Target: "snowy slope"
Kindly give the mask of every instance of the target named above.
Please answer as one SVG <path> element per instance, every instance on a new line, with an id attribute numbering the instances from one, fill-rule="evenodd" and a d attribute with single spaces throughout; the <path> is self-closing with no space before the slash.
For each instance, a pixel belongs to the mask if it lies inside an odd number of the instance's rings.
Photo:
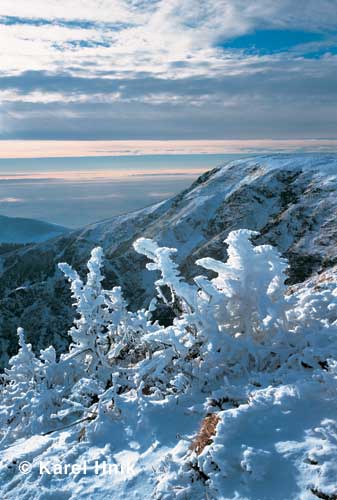
<path id="1" fill-rule="evenodd" d="M 145 422 L 137 419 L 137 401 L 126 401 L 122 408 L 126 413 L 119 421 L 107 416 L 98 433 L 93 424 L 86 426 L 88 437 L 86 442 L 78 441 L 82 426 L 57 432 L 45 437 L 34 436 L 23 440 L 1 454 L 0 489 L 3 499 L 32 500 L 142 500 L 206 500 L 317 500 L 317 498 L 334 499 L 336 494 L 337 456 L 336 433 L 336 403 L 327 391 L 332 389 L 327 383 L 302 380 L 303 372 L 296 375 L 302 381 L 280 384 L 278 388 L 264 387 L 251 392 L 250 402 L 221 412 L 217 438 L 198 458 L 199 462 L 217 463 L 220 469 L 217 474 L 209 464 L 209 475 L 214 486 L 223 493 L 208 497 L 210 489 L 205 487 L 205 476 L 201 480 L 197 470 L 189 466 L 189 443 L 197 433 L 204 414 L 200 394 L 193 394 L 193 398 L 154 405 L 144 411 Z M 53 463 L 87 465 L 87 473 L 79 472 L 58 475 L 52 472 Z M 26 475 L 18 473 L 17 466 L 27 460 L 33 469 Z M 103 462 L 113 465 L 110 473 L 102 473 Z M 47 467 L 51 474 L 40 474 L 40 464 Z M 99 465 L 98 474 L 95 470 L 96 461 Z"/>
<path id="2" fill-rule="evenodd" d="M 17 243 L 21 244 L 43 242 L 49 239 L 65 234 L 70 231 L 67 228 L 60 226 L 37 220 L 24 218 L 8 217 L 0 215 L 0 243 Z"/>
<path id="3" fill-rule="evenodd" d="M 51 347 L 38 359 L 25 342 L 23 332 L 19 331 L 20 351 L 11 363 L 0 400 L 0 493 L 5 500 L 141 500 L 335 500 L 337 496 L 337 278 L 336 266 L 288 290 L 284 285 L 285 262 L 272 247 L 251 245 L 249 231 L 235 231 L 227 239 L 229 254 L 226 264 L 208 258 L 198 262 L 198 267 L 211 266 L 219 275 L 212 280 L 196 279 L 197 288 L 183 280 L 170 260 L 171 251 L 142 238 L 134 247 L 148 256 L 155 265 L 147 269 L 161 268 L 162 285 L 170 285 L 183 306 L 172 327 L 165 328 L 148 322 L 140 337 L 134 337 L 132 331 L 121 341 L 128 347 L 122 356 L 113 343 L 114 359 L 96 343 L 87 362 L 85 352 L 93 339 L 103 340 L 101 324 L 116 333 L 116 326 L 131 328 L 136 318 L 144 318 L 144 310 L 127 315 L 117 289 L 107 292 L 101 286 L 101 250 L 94 250 L 89 266 L 86 284 L 78 282 L 78 275 L 66 264 L 61 267 L 72 283 L 73 296 L 80 318 L 71 333 L 74 344 L 58 362 Z M 101 356 L 111 360 L 107 373 Z M 81 385 L 70 383 L 75 372 Z M 97 304 L 112 306 L 111 313 Z M 177 378 L 185 383 L 171 386 Z M 67 414 L 70 420 L 61 422 Z"/>
<path id="4" fill-rule="evenodd" d="M 269 155 L 234 161 L 201 176 L 192 186 L 173 198 L 154 206 L 94 224 L 51 241 L 6 254 L 1 256 L 1 297 L 3 349 L 14 352 L 14 332 L 19 318 L 34 346 L 40 348 L 52 341 L 57 348 L 66 342 L 57 332 L 71 323 L 71 311 L 69 307 L 69 293 L 56 266 L 58 261 L 64 260 L 83 270 L 91 249 L 98 244 L 103 247 L 106 257 L 106 281 L 108 285 L 121 284 L 133 308 L 148 303 L 153 294 L 153 279 L 144 269 L 144 257 L 136 254 L 132 246 L 133 241 L 140 236 L 152 238 L 161 244 L 177 247 L 179 251 L 178 258 L 185 275 L 192 276 L 196 270 L 194 260 L 209 255 L 222 259 L 226 256 L 223 241 L 231 230 L 243 227 L 259 231 L 262 235 L 255 239 L 257 243 L 272 243 L 290 260 L 290 282 L 296 283 L 335 264 L 337 260 L 337 155 L 314 154 L 310 155 Z M 38 339 L 33 332 L 42 324 L 44 328 Z"/>

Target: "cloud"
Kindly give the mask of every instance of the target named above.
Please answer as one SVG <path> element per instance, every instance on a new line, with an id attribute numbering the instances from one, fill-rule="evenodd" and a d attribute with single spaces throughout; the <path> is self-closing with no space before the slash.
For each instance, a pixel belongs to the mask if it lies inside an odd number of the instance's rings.
<path id="1" fill-rule="evenodd" d="M 0 7 L 0 45 L 5 48 L 0 55 L 0 96 L 2 103 L 2 138 L 81 139 L 118 139 L 224 137 L 284 137 L 295 133 L 297 137 L 332 137 L 337 133 L 334 115 L 336 111 L 337 13 L 335 0 L 278 0 L 184 0 L 82 0 L 18 1 L 2 0 Z"/>
<path id="2" fill-rule="evenodd" d="M 174 196 L 175 193 L 173 192 L 150 192 L 146 194 L 148 195 L 146 196 L 157 198 L 169 198 L 173 196 Z"/>
<path id="3" fill-rule="evenodd" d="M 185 0 L 163 0 L 159 2 L 149 2 L 94 0 L 76 0 L 70 3 L 64 0 L 50 1 L 34 0 L 30 2 L 2 0 L 0 7 L 0 15 L 4 16 L 0 34 L 0 44 L 7 49 L 2 52 L 0 63 L 3 74 L 13 74 L 30 70 L 59 72 L 60 68 L 69 70 L 72 74 L 97 76 L 100 72 L 109 72 L 119 76 L 127 72 L 136 73 L 144 72 L 162 76 L 178 78 L 187 76 L 213 73 L 217 71 L 235 71 L 240 61 L 236 64 L 239 55 L 234 58 L 219 48 L 219 43 L 261 29 L 298 29 L 316 31 L 336 29 L 337 13 L 334 0 L 324 0 L 318 3 L 312 0 L 300 1 L 281 0 L 277 2 L 270 0 L 247 1 L 237 0 Z M 25 19 L 36 20 L 37 24 L 27 23 Z"/>
<path id="4" fill-rule="evenodd" d="M 25 200 L 21 198 L 9 197 L 3 197 L 5 198 L 0 198 L 0 203 L 7 203 L 11 204 L 14 203 L 20 203 L 25 201 Z"/>
<path id="5" fill-rule="evenodd" d="M 44 0 L 32 0 L 28 2 L 24 0 L 17 0 L 14 2 L 11 0 L 2 0 L 0 7 L 0 16 L 33 19 L 68 20 L 84 20 L 106 22 L 121 22 L 130 20 L 130 14 L 137 14 L 138 9 L 133 7 L 134 2 L 125 2 L 117 0 L 73 0 L 69 2 L 66 0 L 48 0 L 48 3 Z"/>
<path id="6" fill-rule="evenodd" d="M 123 161 L 120 157 L 143 156 L 143 163 L 149 164 L 149 155 L 153 156 L 151 165 L 156 166 L 158 155 L 181 155 L 181 167 L 170 170 L 166 169 L 159 172 L 155 170 L 142 170 L 139 166 L 139 160 L 137 160 L 138 170 L 127 169 L 127 177 L 132 178 L 136 177 L 159 176 L 183 176 L 196 175 L 204 170 L 201 168 L 185 168 L 185 162 L 182 155 L 198 154 L 203 155 L 248 154 L 266 152 L 311 152 L 315 151 L 330 152 L 337 149 L 337 139 L 327 140 L 323 139 L 307 140 L 278 140 L 263 139 L 259 140 L 194 140 L 162 141 L 158 140 L 150 141 L 73 141 L 69 140 L 63 141 L 1 141 L 0 159 L 6 159 L 23 158 L 34 159 L 34 163 L 41 161 L 40 169 L 44 168 L 43 158 L 52 158 L 62 166 L 64 158 L 105 157 L 111 167 L 112 157 L 118 157 L 116 166 Z M 20 183 L 24 184 L 39 183 L 56 183 L 68 180 L 82 181 L 84 176 L 77 171 L 59 171 L 55 170 L 49 178 L 44 174 L 0 174 L 0 184 Z M 120 171 L 116 170 L 104 171 L 103 176 L 101 171 L 84 172 L 85 180 L 103 182 L 109 177 L 115 179 L 121 178 Z M 126 173 L 124 169 L 122 177 Z"/>

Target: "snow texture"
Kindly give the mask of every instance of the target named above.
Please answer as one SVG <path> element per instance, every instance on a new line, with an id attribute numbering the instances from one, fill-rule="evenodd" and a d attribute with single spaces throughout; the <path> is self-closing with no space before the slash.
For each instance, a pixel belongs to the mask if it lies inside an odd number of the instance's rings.
<path id="1" fill-rule="evenodd" d="M 177 266 L 175 248 L 162 247 L 151 239 L 141 238 L 134 242 L 135 250 L 148 258 L 147 269 L 161 274 L 155 283 L 157 292 L 148 309 L 130 310 L 120 288 L 105 289 L 102 268 L 104 263 L 102 248 L 92 250 L 85 281 L 67 263 L 59 266 L 69 282 L 76 311 L 69 348 L 58 359 L 53 346 L 34 354 L 22 328 L 18 329 L 19 351 L 10 361 L 1 384 L 0 417 L 0 491 L 3 499 L 42 500 L 108 499 L 279 500 L 335 500 L 337 494 L 337 275 L 332 271 L 297 288 L 287 288 L 285 284 L 287 261 L 270 245 L 254 245 L 252 241 L 257 235 L 248 229 L 231 231 L 226 239 L 228 258 L 225 263 L 205 256 L 196 262 L 200 271 L 212 270 L 212 278 L 199 274 L 188 284 Z M 165 302 L 176 313 L 173 322 L 165 326 L 152 318 L 160 302 Z M 101 466 L 106 462 L 111 467 L 108 474 Z"/>

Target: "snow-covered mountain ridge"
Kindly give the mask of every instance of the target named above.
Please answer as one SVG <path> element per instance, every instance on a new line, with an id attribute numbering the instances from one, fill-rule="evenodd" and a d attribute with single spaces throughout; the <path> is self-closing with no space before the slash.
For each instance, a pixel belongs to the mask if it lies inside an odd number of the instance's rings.
<path id="1" fill-rule="evenodd" d="M 171 199 L 151 207 L 94 224 L 51 241 L 27 247 L 1 256 L 1 271 L 2 350 L 13 353 L 15 349 L 14 333 L 18 323 L 25 327 L 29 339 L 37 349 L 53 343 L 57 348 L 63 346 L 66 341 L 59 332 L 66 331 L 71 322 L 72 314 L 69 304 L 69 293 L 57 268 L 57 262 L 65 260 L 78 269 L 83 269 L 92 248 L 98 244 L 102 246 L 106 257 L 105 270 L 107 286 L 121 285 L 133 309 L 148 302 L 153 295 L 153 279 L 144 268 L 144 257 L 136 254 L 131 244 L 140 236 L 152 238 L 160 244 L 179 248 L 178 260 L 185 275 L 190 277 L 196 274 L 195 260 L 209 255 L 222 260 L 226 257 L 223 241 L 231 230 L 245 228 L 260 231 L 255 243 L 272 243 L 290 260 L 290 283 L 300 282 L 314 274 L 328 268 L 337 262 L 337 226 L 336 219 L 337 197 L 337 155 L 316 154 L 312 155 L 269 155 L 235 161 L 204 174 L 188 189 Z M 33 334 L 38 328 L 40 332 L 39 339 Z"/>

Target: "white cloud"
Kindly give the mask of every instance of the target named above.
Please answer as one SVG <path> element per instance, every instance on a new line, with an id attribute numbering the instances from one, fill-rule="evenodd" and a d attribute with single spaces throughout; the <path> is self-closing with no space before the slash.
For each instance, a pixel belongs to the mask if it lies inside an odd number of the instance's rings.
<path id="1" fill-rule="evenodd" d="M 50 92 L 46 91 L 35 91 L 23 94 L 19 93 L 15 90 L 0 90 L 0 100 L 4 103 L 16 102 L 29 103 L 33 104 L 36 103 L 46 104 L 51 103 L 58 103 L 62 102 L 63 104 L 72 103 L 88 103 L 92 102 L 95 103 L 111 103 L 120 100 L 120 92 L 103 93 L 105 94 L 93 93 L 89 94 L 81 93 Z"/>
<path id="2" fill-rule="evenodd" d="M 71 0 L 71 2 L 67 0 L 32 0 L 28 2 L 27 0 L 1 0 L 0 11 L 0 16 L 7 16 L 24 17 L 30 19 L 74 20 L 79 20 L 109 22 L 126 22 L 130 21 L 130 14 L 137 15 L 137 9 L 132 8 L 132 2 L 129 3 L 117 0 Z M 138 11 L 138 17 L 141 18 L 142 14 Z"/>
<path id="3" fill-rule="evenodd" d="M 337 11 L 334 0 L 296 0 L 278 0 L 183 0 L 162 0 L 158 2 L 139 2 L 116 0 L 48 0 L 16 1 L 2 0 L 0 6 L 0 16 L 14 16 L 35 19 L 43 18 L 50 21 L 65 20 L 69 21 L 80 20 L 99 22 L 99 25 L 39 25 L 35 26 L 22 24 L 2 25 L 0 32 L 0 45 L 6 49 L 1 51 L 0 68 L 2 74 L 13 74 L 31 70 L 59 71 L 63 69 L 82 75 L 96 75 L 102 72 L 109 72 L 117 74 L 147 72 L 161 77 L 176 78 L 242 70 L 243 57 L 216 48 L 216 42 L 244 33 L 257 27 L 283 27 L 287 29 L 324 29 L 335 28 L 337 21 Z M 117 29 L 112 29 L 111 24 L 117 24 Z"/>
<path id="4" fill-rule="evenodd" d="M 0 97 L 5 118 L 0 122 L 2 137 L 12 137 L 18 129 L 20 137 L 40 137 L 79 136 L 87 129 L 85 138 L 97 131 L 97 137 L 137 137 L 147 130 L 149 137 L 165 136 L 170 125 L 169 137 L 181 136 L 180 126 L 187 138 L 194 137 L 194 129 L 199 126 L 203 136 L 202 121 L 210 136 L 240 135 L 246 125 L 248 135 L 257 135 L 255 122 L 266 122 L 258 137 L 272 124 L 276 138 L 288 134 L 288 123 L 296 124 L 300 114 L 305 128 L 311 128 L 312 116 L 321 123 L 310 135 L 330 137 L 335 128 L 333 114 L 336 108 L 335 71 L 337 56 L 327 55 L 318 60 L 304 59 L 300 47 L 285 54 L 248 54 L 243 51 L 223 49 L 224 40 L 260 29 L 321 30 L 327 34 L 337 26 L 336 0 L 200 0 L 29 0 L 0 0 L 0 16 L 15 16 L 26 21 L 3 19 L 0 28 Z M 329 46 L 331 39 L 315 44 L 317 48 Z M 278 121 L 273 120 L 278 109 Z"/>
<path id="5" fill-rule="evenodd" d="M 20 203 L 24 201 L 26 201 L 25 200 L 21 198 L 9 197 L 3 197 L 5 198 L 0 198 L 0 203 Z"/>

